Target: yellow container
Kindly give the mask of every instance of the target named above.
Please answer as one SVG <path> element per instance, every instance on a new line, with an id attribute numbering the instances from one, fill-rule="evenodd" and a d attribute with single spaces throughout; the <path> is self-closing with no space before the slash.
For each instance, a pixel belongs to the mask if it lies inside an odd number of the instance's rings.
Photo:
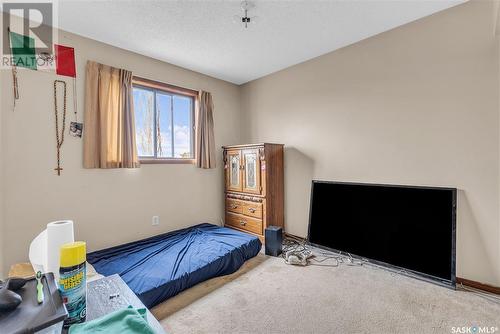
<path id="1" fill-rule="evenodd" d="M 60 248 L 60 267 L 70 267 L 86 262 L 86 243 L 82 241 L 78 241 L 71 243 L 63 244 Z"/>
<path id="2" fill-rule="evenodd" d="M 85 321 L 86 317 L 86 243 L 79 241 L 65 244 L 60 247 L 60 265 L 59 274 L 60 272 L 59 286 L 60 294 L 68 312 L 68 317 L 64 322 L 64 327 L 68 327 L 73 324 Z"/>

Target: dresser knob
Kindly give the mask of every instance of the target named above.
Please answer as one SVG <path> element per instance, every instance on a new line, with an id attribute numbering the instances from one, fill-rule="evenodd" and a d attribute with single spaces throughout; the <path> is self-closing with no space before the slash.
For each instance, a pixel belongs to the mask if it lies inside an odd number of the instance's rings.
<path id="1" fill-rule="evenodd" d="M 246 224 L 246 222 L 244 221 L 240 221 L 240 225 L 243 226 L 247 225 Z"/>
<path id="2" fill-rule="evenodd" d="M 256 211 L 256 209 L 254 208 L 249 208 L 249 210 L 251 213 L 255 213 Z"/>

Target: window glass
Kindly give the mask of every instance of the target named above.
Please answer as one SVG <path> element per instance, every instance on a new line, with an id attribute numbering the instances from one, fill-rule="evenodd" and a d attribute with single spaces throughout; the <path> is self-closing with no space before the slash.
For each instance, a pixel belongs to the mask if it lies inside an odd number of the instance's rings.
<path id="1" fill-rule="evenodd" d="M 167 158 L 176 159 L 191 159 L 194 157 L 193 146 L 193 137 L 194 133 L 193 128 L 193 118 L 194 98 L 191 96 L 186 96 L 163 90 L 138 85 L 134 85 L 133 90 L 135 116 L 137 149 L 139 157 L 151 159 L 163 159 Z"/>
<path id="2" fill-rule="evenodd" d="M 154 157 L 154 92 L 147 90 L 138 88 L 134 88 L 133 94 L 134 102 L 135 119 L 136 129 L 136 139 L 138 155 L 144 157 Z"/>
<path id="3" fill-rule="evenodd" d="M 157 103 L 157 111 L 156 109 L 157 117 L 157 156 L 163 158 L 168 157 L 172 157 L 172 119 L 171 114 L 172 100 L 172 96 L 160 93 L 157 93 L 156 97 Z"/>
<path id="4" fill-rule="evenodd" d="M 191 116 L 192 104 L 191 106 L 192 99 L 180 96 L 173 96 L 173 118 L 174 136 L 173 140 L 174 144 L 174 156 L 177 158 L 187 158 L 191 157 L 191 140 L 192 123 Z"/>

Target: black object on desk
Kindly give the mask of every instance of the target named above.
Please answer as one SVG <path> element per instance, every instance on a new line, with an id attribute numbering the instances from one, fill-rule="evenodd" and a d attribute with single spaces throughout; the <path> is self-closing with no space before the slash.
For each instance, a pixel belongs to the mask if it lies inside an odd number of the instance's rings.
<path id="1" fill-rule="evenodd" d="M 67 316 L 67 312 L 62 302 L 54 277 L 53 273 L 46 273 L 41 278 L 45 299 L 43 303 L 39 304 L 37 300 L 37 281 L 33 278 L 28 280 L 23 287 L 15 291 L 22 297 L 22 302 L 18 307 L 13 310 L 0 313 L 0 333 L 30 333 L 42 330 L 52 326 L 62 329 L 62 322 Z"/>
<path id="2" fill-rule="evenodd" d="M 87 283 L 87 312 L 86 321 L 93 320 L 110 313 L 127 307 L 131 305 L 135 308 L 146 308 L 144 305 L 134 293 L 126 284 L 118 274 L 113 275 L 92 281 Z M 150 326 L 159 334 L 166 334 L 163 328 L 154 316 L 147 309 L 147 320 Z"/>

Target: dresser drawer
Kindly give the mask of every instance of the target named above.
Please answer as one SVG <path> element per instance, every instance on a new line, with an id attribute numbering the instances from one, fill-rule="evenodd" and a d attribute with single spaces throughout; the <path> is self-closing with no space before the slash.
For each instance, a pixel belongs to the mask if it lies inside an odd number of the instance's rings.
<path id="1" fill-rule="evenodd" d="M 262 203 L 248 202 L 242 202 L 243 206 L 243 211 L 242 209 L 243 214 L 249 216 L 254 217 L 260 219 L 262 219 Z"/>
<path id="2" fill-rule="evenodd" d="M 263 226 L 262 221 L 254 218 L 227 212 L 226 217 L 225 225 L 232 226 L 244 230 L 258 234 L 262 235 Z"/>
<path id="3" fill-rule="evenodd" d="M 243 213 L 243 204 L 241 201 L 229 198 L 226 198 L 226 210 L 231 212 L 238 213 Z"/>

